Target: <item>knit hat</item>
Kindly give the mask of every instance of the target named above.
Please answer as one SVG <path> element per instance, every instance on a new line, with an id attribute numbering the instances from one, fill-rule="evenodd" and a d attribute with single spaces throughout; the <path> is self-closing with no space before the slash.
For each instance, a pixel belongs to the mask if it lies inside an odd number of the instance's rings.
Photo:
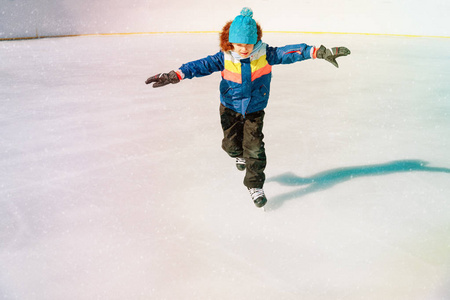
<path id="1" fill-rule="evenodd" d="M 249 8 L 246 7 L 241 10 L 240 14 L 235 18 L 230 27 L 229 34 L 229 42 L 237 44 L 257 44 L 257 28 L 256 23 L 252 17 L 254 12 Z"/>

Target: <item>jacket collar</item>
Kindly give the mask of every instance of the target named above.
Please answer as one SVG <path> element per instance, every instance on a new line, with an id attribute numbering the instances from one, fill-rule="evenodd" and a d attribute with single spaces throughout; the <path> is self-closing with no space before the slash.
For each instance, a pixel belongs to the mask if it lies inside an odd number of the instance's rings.
<path id="1" fill-rule="evenodd" d="M 253 54 L 257 52 L 262 48 L 263 44 L 261 40 L 256 43 L 258 44 L 255 44 L 254 48 L 251 54 L 247 58 L 251 57 Z M 243 58 L 237 53 L 233 51 L 230 51 L 234 59 L 239 60 L 241 60 L 245 58 Z"/>

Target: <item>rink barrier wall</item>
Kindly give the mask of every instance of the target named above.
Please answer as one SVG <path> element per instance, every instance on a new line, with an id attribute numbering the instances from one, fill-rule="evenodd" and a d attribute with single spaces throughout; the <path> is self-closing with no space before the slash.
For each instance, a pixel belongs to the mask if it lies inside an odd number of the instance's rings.
<path id="1" fill-rule="evenodd" d="M 53 35 L 39 35 L 27 37 L 1 38 L 0 37 L 0 41 L 27 40 L 33 39 L 50 38 L 72 37 L 95 36 L 112 36 L 135 35 L 153 35 L 176 34 L 192 34 L 219 33 L 219 31 L 163 31 L 161 32 L 144 32 L 122 33 L 106 33 L 84 34 Z M 409 34 L 400 34 L 378 33 L 362 33 L 340 32 L 320 32 L 298 31 L 264 31 L 264 33 L 276 33 L 299 34 L 318 34 L 347 35 L 355 35 L 378 36 L 405 37 L 416 38 L 450 38 L 450 36 L 419 35 Z"/>

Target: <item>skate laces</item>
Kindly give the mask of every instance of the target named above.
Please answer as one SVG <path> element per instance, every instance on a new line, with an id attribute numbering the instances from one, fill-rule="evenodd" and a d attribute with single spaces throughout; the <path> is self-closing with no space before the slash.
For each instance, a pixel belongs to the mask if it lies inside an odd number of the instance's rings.
<path id="1" fill-rule="evenodd" d="M 236 164 L 241 164 L 245 165 L 245 163 L 246 163 L 244 158 L 238 157 L 236 159 Z"/>
<path id="2" fill-rule="evenodd" d="M 265 196 L 264 191 L 262 188 L 250 188 L 249 191 L 253 201 L 254 201 L 260 197 L 264 197 Z"/>

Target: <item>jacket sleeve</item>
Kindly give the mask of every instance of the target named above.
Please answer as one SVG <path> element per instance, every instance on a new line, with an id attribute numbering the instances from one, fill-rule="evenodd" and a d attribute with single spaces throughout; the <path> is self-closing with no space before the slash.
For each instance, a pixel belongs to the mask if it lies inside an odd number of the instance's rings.
<path id="1" fill-rule="evenodd" d="M 206 76 L 218 71 L 222 71 L 224 68 L 224 56 L 221 51 L 217 53 L 198 60 L 186 63 L 182 65 L 179 69 L 184 74 L 183 79 L 191 79 L 194 77 L 201 77 Z"/>
<path id="2" fill-rule="evenodd" d="M 267 46 L 266 54 L 267 56 L 267 60 L 270 65 L 285 64 L 289 64 L 308 59 L 313 58 L 315 48 L 314 46 L 310 46 L 306 44 L 296 44 L 294 45 L 289 45 L 281 47 L 273 47 Z"/>

